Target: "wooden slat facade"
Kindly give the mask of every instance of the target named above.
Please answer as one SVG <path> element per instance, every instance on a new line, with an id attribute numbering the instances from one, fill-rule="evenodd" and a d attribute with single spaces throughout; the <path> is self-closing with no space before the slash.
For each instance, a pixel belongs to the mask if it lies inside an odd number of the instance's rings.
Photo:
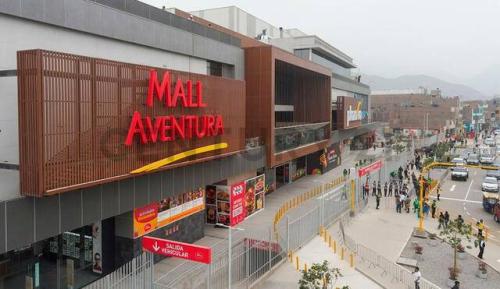
<path id="1" fill-rule="evenodd" d="M 129 172 L 157 160 L 194 148 L 226 141 L 230 147 L 221 151 L 216 151 L 194 156 L 178 164 L 161 168 L 166 169 L 237 152 L 245 148 L 245 82 L 217 77 L 170 70 L 172 92 L 177 79 L 203 82 L 203 100 L 209 106 L 202 108 L 165 107 L 156 100 L 152 108 L 144 105 L 148 88 L 149 70 L 156 69 L 161 80 L 165 69 L 42 50 L 18 51 L 19 135 L 20 149 L 21 193 L 26 196 L 43 196 L 129 177 Z M 167 142 L 148 143 L 144 145 L 136 143 L 129 147 L 123 143 L 134 111 L 139 111 L 142 116 L 221 114 L 224 122 L 224 132 L 222 136 Z"/>

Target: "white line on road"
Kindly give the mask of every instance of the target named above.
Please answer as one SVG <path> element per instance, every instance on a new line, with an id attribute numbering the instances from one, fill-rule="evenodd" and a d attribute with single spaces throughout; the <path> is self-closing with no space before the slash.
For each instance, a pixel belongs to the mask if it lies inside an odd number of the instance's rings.
<path id="1" fill-rule="evenodd" d="M 454 198 L 440 197 L 441 200 L 460 201 L 458 202 L 471 203 L 482 204 L 482 202 L 480 201 L 476 201 L 461 199 Z M 431 196 L 432 199 L 437 199 L 437 197 L 435 196 Z"/>
<path id="2" fill-rule="evenodd" d="M 456 184 L 452 185 L 451 189 L 450 187 L 450 192 L 453 192 L 455 189 L 456 185 L 454 185 Z"/>
<path id="3" fill-rule="evenodd" d="M 471 187 L 474 181 L 472 180 L 468 188 L 465 198 L 466 201 L 467 199 L 471 189 Z"/>

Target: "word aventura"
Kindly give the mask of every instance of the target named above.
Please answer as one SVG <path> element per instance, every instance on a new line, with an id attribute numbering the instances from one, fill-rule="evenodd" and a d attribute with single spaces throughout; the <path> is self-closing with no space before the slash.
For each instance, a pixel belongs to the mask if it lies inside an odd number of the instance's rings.
<path id="1" fill-rule="evenodd" d="M 142 116 L 140 112 L 134 111 L 125 142 L 127 146 L 132 145 L 135 137 L 137 136 L 142 144 L 173 141 L 177 139 L 182 139 L 201 138 L 220 135 L 224 134 L 224 126 L 222 116 L 217 114 L 189 115 L 183 115 L 179 116 L 169 115 L 151 117 L 149 116 Z M 193 98 L 193 83 L 190 79 L 184 83 L 178 78 L 176 82 L 173 91 L 169 72 L 165 72 L 161 82 L 159 82 L 157 72 L 151 69 L 150 74 L 148 92 L 145 105 L 153 108 L 154 98 L 157 98 L 166 107 L 202 108 L 208 106 L 203 101 L 203 86 L 201 81 L 195 81 L 194 86 L 196 93 L 195 101 Z"/>

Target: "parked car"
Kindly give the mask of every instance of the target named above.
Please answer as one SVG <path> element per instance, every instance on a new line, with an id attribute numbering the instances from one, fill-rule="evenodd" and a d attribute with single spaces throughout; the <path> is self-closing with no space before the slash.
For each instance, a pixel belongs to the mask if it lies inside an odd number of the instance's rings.
<path id="1" fill-rule="evenodd" d="M 467 167 L 462 166 L 452 167 L 451 178 L 451 180 L 460 180 L 467 181 L 469 174 Z"/>
<path id="2" fill-rule="evenodd" d="M 456 166 L 464 166 L 466 163 L 464 159 L 462 158 L 453 158 L 451 162 L 452 163 Z M 453 168 L 452 169 L 453 171 Z"/>
<path id="3" fill-rule="evenodd" d="M 500 170 L 488 170 L 486 174 L 487 177 L 494 177 L 498 180 L 500 180 Z"/>
<path id="4" fill-rule="evenodd" d="M 484 144 L 490 146 L 494 146 L 496 143 L 495 139 L 492 137 L 488 137 L 484 140 Z"/>
<path id="5" fill-rule="evenodd" d="M 490 192 L 498 193 L 499 186 L 498 185 L 498 181 L 496 177 L 488 177 L 488 176 L 484 178 L 484 179 L 481 187 L 483 191 Z"/>
<path id="6" fill-rule="evenodd" d="M 493 163 L 495 159 L 496 158 L 492 155 L 481 155 L 480 159 L 480 163 L 483 164 L 493 164 Z"/>
<path id="7" fill-rule="evenodd" d="M 467 159 L 467 164 L 474 165 L 479 165 L 480 161 L 479 163 L 479 158 L 477 154 L 470 154 Z"/>

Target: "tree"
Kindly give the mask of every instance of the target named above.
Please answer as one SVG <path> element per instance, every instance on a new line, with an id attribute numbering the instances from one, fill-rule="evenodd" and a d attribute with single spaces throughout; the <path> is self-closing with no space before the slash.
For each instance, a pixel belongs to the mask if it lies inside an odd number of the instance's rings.
<path id="1" fill-rule="evenodd" d="M 463 247 L 462 242 L 465 240 L 470 241 L 473 234 L 472 231 L 472 226 L 469 224 L 465 224 L 463 219 L 459 218 L 450 221 L 447 227 L 441 228 L 439 235 L 443 237 L 443 240 L 450 244 L 453 249 L 454 253 L 453 266 L 450 270 L 450 279 L 456 280 L 457 275 L 459 271 L 457 265 L 457 251 L 459 247 Z"/>
<path id="2" fill-rule="evenodd" d="M 329 262 L 325 260 L 323 263 L 314 263 L 311 268 L 306 271 L 302 269 L 302 277 L 299 281 L 299 289 L 318 289 L 327 288 L 328 284 L 333 284 L 338 278 L 342 276 L 339 268 L 329 267 Z"/>

